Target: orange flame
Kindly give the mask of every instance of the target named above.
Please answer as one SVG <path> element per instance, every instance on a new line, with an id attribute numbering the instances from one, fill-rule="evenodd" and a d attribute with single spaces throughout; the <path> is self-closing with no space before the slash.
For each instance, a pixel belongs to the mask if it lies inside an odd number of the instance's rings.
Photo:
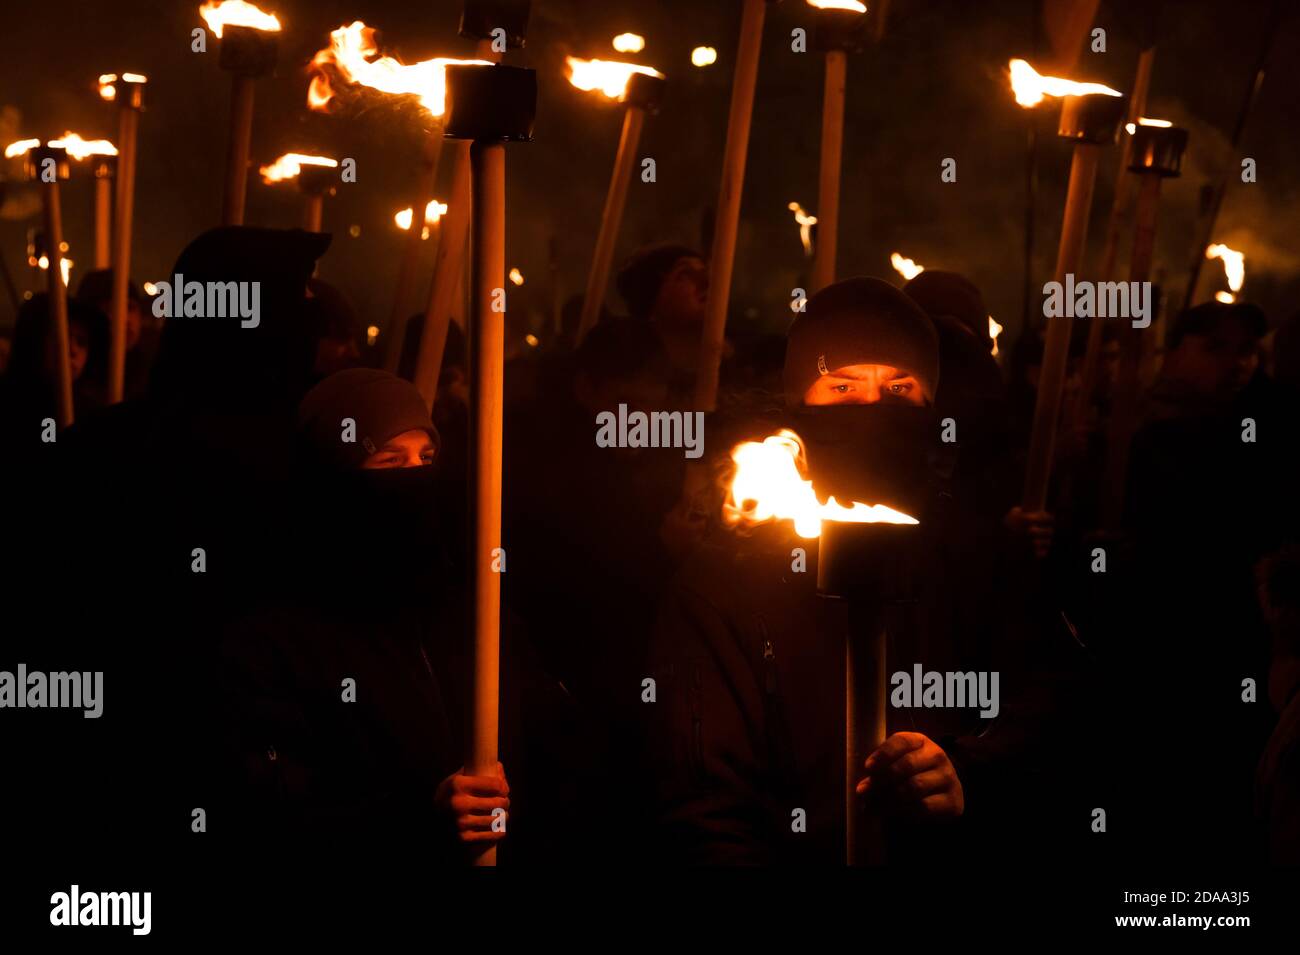
<path id="1" fill-rule="evenodd" d="M 817 217 L 806 213 L 797 201 L 788 203 L 788 209 L 793 212 L 800 231 L 800 236 L 806 256 L 811 256 L 813 252 L 811 233 L 811 227 L 817 223 Z"/>
<path id="2" fill-rule="evenodd" d="M 598 90 L 611 99 L 616 99 L 622 96 L 631 76 L 638 73 L 658 77 L 664 75 L 651 68 L 629 63 L 601 60 L 597 59 L 585 60 L 569 56 L 566 60 L 569 70 L 569 80 L 572 85 L 581 90 L 586 91 Z"/>
<path id="3" fill-rule="evenodd" d="M 428 239 L 430 234 L 429 227 L 438 223 L 440 219 L 448 210 L 447 204 L 441 203 L 434 198 L 426 205 L 421 239 Z M 401 230 L 406 231 L 411 228 L 414 215 L 412 208 L 408 207 L 394 214 L 394 221 Z"/>
<path id="4" fill-rule="evenodd" d="M 867 505 L 855 501 L 849 508 L 841 505 L 832 497 L 824 504 L 819 502 L 810 480 L 805 477 L 807 467 L 802 442 L 795 432 L 783 428 L 778 434 L 769 436 L 761 442 L 744 442 L 733 448 L 731 456 L 736 468 L 723 509 L 724 521 L 729 525 L 743 524 L 750 526 L 774 520 L 793 520 L 796 534 L 808 540 L 820 536 L 822 522 L 917 524 L 915 518 L 883 505 Z"/>
<path id="5" fill-rule="evenodd" d="M 445 66 L 450 65 L 491 65 L 489 61 L 474 59 L 436 58 L 412 64 L 404 64 L 389 55 L 376 58 L 379 51 L 374 39 L 375 30 L 359 20 L 330 32 L 330 46 L 317 52 L 310 65 L 317 71 L 308 90 L 308 106 L 313 109 L 324 109 L 335 93 L 326 71 L 327 66 L 336 69 L 345 82 L 373 89 L 392 95 L 412 94 L 418 96 L 423 107 L 436 117 L 442 116 L 445 110 Z"/>
<path id="6" fill-rule="evenodd" d="M 1127 132 L 1131 135 L 1135 134 L 1137 126 L 1147 126 L 1167 128 L 1172 127 L 1172 122 L 1166 120 L 1152 119 L 1144 117 L 1140 117 L 1136 123 L 1126 123 L 1125 128 Z"/>
<path id="7" fill-rule="evenodd" d="M 809 6 L 820 9 L 844 10 L 864 14 L 867 12 L 867 7 L 858 0 L 807 0 Z"/>
<path id="8" fill-rule="evenodd" d="M 276 16 L 265 12 L 245 0 L 224 0 L 220 3 L 210 0 L 200 7 L 199 13 L 218 38 L 222 37 L 224 27 L 228 25 L 246 27 L 269 32 L 277 32 L 281 30 L 281 24 Z"/>
<path id="9" fill-rule="evenodd" d="M 75 263 L 70 258 L 60 257 L 60 270 L 62 278 L 62 282 L 65 287 L 69 284 L 71 270 Z M 37 266 L 42 270 L 48 270 L 49 266 L 49 258 L 45 255 L 41 255 L 37 261 Z"/>
<path id="10" fill-rule="evenodd" d="M 510 281 L 517 286 L 523 286 L 525 279 L 521 271 L 517 267 L 511 269 L 508 276 Z"/>
<path id="11" fill-rule="evenodd" d="M 273 183 L 296 177 L 301 173 L 301 166 L 306 165 L 329 167 L 338 167 L 338 161 L 330 158 L 293 153 L 286 153 L 275 160 L 272 164 L 260 167 L 259 171 L 265 183 Z"/>
<path id="12" fill-rule="evenodd" d="M 1230 288 L 1233 293 L 1240 291 L 1244 283 L 1244 252 L 1234 250 L 1223 244 L 1211 244 L 1206 251 L 1206 259 L 1218 258 L 1222 260 L 1225 273 Z"/>
<path id="13" fill-rule="evenodd" d="M 32 149 L 40 146 L 40 139 L 24 139 L 12 143 L 5 147 L 4 155 L 6 159 L 12 158 L 23 155 Z"/>
<path id="14" fill-rule="evenodd" d="M 988 332 L 993 344 L 991 354 L 996 357 L 999 353 L 998 342 L 998 338 L 1003 330 L 1004 326 L 996 322 L 990 314 L 988 317 Z"/>
<path id="15" fill-rule="evenodd" d="M 64 148 L 72 159 L 79 161 L 98 155 L 116 156 L 118 152 L 117 148 L 109 140 L 85 140 L 77 134 L 72 132 L 65 132 L 62 138 L 49 141 L 49 146 L 56 148 Z"/>
<path id="16" fill-rule="evenodd" d="M 1024 107 L 1035 106 L 1048 96 L 1054 97 L 1075 96 L 1096 94 L 1112 96 L 1121 96 L 1122 94 L 1101 84 L 1091 83 L 1080 83 L 1061 78 L 1040 75 L 1028 62 L 1022 59 L 1011 59 L 1010 64 L 1011 84 L 1017 103 Z"/>
<path id="17" fill-rule="evenodd" d="M 924 267 L 918 264 L 911 259 L 903 256 L 899 253 L 895 252 L 890 255 L 890 261 L 893 268 L 900 273 L 905 280 L 909 281 L 924 271 Z"/>
<path id="18" fill-rule="evenodd" d="M 641 36 L 630 32 L 621 34 L 613 38 L 612 45 L 615 50 L 622 53 L 634 53 L 639 52 L 645 47 L 645 39 Z"/>
<path id="19" fill-rule="evenodd" d="M 716 62 L 717 57 L 717 53 L 715 48 L 707 46 L 700 46 L 693 49 L 691 57 L 692 64 L 697 67 L 706 67 Z"/>
<path id="20" fill-rule="evenodd" d="M 117 74 L 102 74 L 98 78 L 100 96 L 107 101 L 114 101 L 116 92 L 115 85 L 118 78 Z M 131 73 L 124 73 L 121 77 L 123 81 L 143 84 L 147 82 L 147 77 L 141 74 Z"/>

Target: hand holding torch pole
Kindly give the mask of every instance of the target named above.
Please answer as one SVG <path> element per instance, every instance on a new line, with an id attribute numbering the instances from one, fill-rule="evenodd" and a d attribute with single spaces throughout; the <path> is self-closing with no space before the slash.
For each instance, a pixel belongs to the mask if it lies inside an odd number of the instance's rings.
<path id="1" fill-rule="evenodd" d="M 857 0 L 808 0 L 809 5 L 819 9 L 814 38 L 815 48 L 826 52 L 817 219 L 817 233 L 810 294 L 818 291 L 835 281 L 847 68 L 847 57 L 850 52 L 860 52 L 864 45 L 867 25 L 866 6 Z"/>
<path id="2" fill-rule="evenodd" d="M 577 341 L 581 341 L 597 322 L 603 304 L 639 141 L 647 113 L 657 114 L 666 84 L 663 75 L 644 67 L 636 67 L 637 72 L 627 72 L 620 99 L 626 106 L 623 126 L 587 284 Z M 583 78 L 586 72 L 598 74 L 602 68 L 614 69 L 625 65 L 598 61 L 583 61 L 570 58 L 571 82 L 583 89 L 601 88 L 609 96 L 610 84 L 598 88 L 599 76 L 593 76 L 590 81 Z"/>
<path id="3" fill-rule="evenodd" d="M 505 298 L 505 143 L 531 140 L 536 107 L 536 75 L 533 70 L 499 66 L 455 66 L 447 68 L 447 137 L 472 141 L 473 243 L 472 268 L 472 306 L 469 321 L 469 343 L 472 366 L 470 411 L 471 483 L 474 518 L 470 560 L 474 600 L 474 659 L 466 773 L 473 775 L 494 775 L 498 758 L 500 586 L 504 339 L 504 310 L 497 307 Z M 496 865 L 494 846 L 477 857 L 478 865 Z"/>
<path id="4" fill-rule="evenodd" d="M 130 277 L 135 175 L 136 168 L 138 121 L 143 104 L 143 89 L 147 78 L 137 74 L 123 74 L 110 80 L 119 109 L 119 145 L 112 247 L 112 277 L 110 307 L 110 341 L 108 399 L 111 404 L 119 402 L 124 398 L 126 353 L 128 289 Z"/>
<path id="5" fill-rule="evenodd" d="M 695 388 L 694 405 L 697 410 L 711 411 L 715 408 L 720 365 L 725 342 L 725 329 L 734 261 L 735 247 L 760 54 L 763 24 L 768 0 L 744 0 L 744 4 L 728 124 L 728 129 L 710 260 L 710 281 L 700 351 L 700 365 Z"/>
<path id="6" fill-rule="evenodd" d="M 1089 95 L 1067 95 L 1063 101 L 1058 136 L 1075 143 L 1054 281 L 1064 284 L 1067 276 L 1078 273 L 1081 263 L 1101 146 L 1115 140 L 1125 113 L 1125 97 L 1111 91 Z M 1040 512 L 1046 507 L 1054 446 L 1067 367 L 1073 318 L 1061 315 L 1049 319 L 1030 442 L 1022 503 L 1025 512 Z"/>
<path id="7" fill-rule="evenodd" d="M 1131 163 L 1128 169 L 1139 181 L 1135 227 L 1130 266 L 1129 282 L 1147 282 L 1150 276 L 1162 179 L 1179 176 L 1189 132 L 1174 126 L 1138 125 L 1131 138 Z M 1154 336 L 1156 329 L 1152 324 L 1141 330 L 1127 323 L 1120 329 L 1120 355 L 1114 407 L 1111 417 L 1103 484 L 1102 527 L 1104 531 L 1117 532 L 1122 523 L 1130 444 L 1136 428 L 1142 354 L 1142 336 Z"/>
<path id="8" fill-rule="evenodd" d="M 67 150 L 48 145 L 32 147 L 27 153 L 26 160 L 29 178 L 42 184 L 44 220 L 48 249 L 47 287 L 50 321 L 55 333 L 50 347 L 57 349 L 54 365 L 56 369 L 58 422 L 61 427 L 70 426 L 74 420 L 73 389 L 69 352 L 69 331 L 66 288 L 64 282 L 62 264 L 63 235 L 59 183 L 69 177 Z"/>

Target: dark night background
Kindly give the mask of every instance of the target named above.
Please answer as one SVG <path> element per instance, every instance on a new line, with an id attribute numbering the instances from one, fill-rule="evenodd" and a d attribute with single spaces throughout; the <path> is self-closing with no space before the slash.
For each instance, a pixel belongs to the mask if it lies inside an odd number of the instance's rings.
<path id="1" fill-rule="evenodd" d="M 926 266 L 964 271 L 982 287 L 992 312 L 1014 337 L 1020 328 L 1026 123 L 1043 124 L 1036 283 L 1051 277 L 1070 151 L 1050 135 L 1057 111 L 1049 102 L 1031 114 L 1014 104 L 1007 80 L 1007 59 L 1024 55 L 1042 69 L 1048 52 L 1035 27 L 1041 4 L 1016 0 L 977 4 L 958 0 L 895 0 L 884 43 L 850 59 L 839 273 L 895 277 L 887 258 L 895 249 Z M 557 237 L 564 296 L 583 290 L 621 124 L 619 106 L 567 83 L 564 55 L 636 60 L 666 72 L 671 86 L 662 114 L 648 122 L 640 153 L 657 159 L 657 183 L 633 182 L 619 244 L 619 258 L 644 242 L 673 239 L 700 245 L 703 220 L 716 199 L 740 11 L 739 0 L 624 2 L 608 0 L 546 0 L 534 3 L 527 47 L 506 60 L 538 69 L 541 89 L 535 143 L 510 150 L 507 265 L 520 268 L 529 282 L 515 298 L 539 314 L 546 309 L 548 240 Z M 7 6 L 0 48 L 0 138 L 54 137 L 66 130 L 117 140 L 116 113 L 94 93 L 100 72 L 140 71 L 150 76 L 142 122 L 132 270 L 137 281 L 163 279 L 188 239 L 218 222 L 227 129 L 229 78 L 218 67 L 215 37 L 206 54 L 190 53 L 190 30 L 201 25 L 197 2 L 125 2 L 63 9 Z M 459 0 L 414 4 L 392 0 L 277 0 L 265 3 L 284 23 L 278 73 L 258 85 L 252 157 L 260 165 L 289 150 L 357 158 L 359 178 L 325 206 L 325 228 L 336 236 L 319 273 L 351 295 L 369 325 L 387 321 L 401 237 L 391 215 L 408 205 L 422 110 L 378 95 L 330 116 L 306 110 L 307 64 L 332 29 L 358 18 L 379 29 L 382 48 L 407 63 L 437 55 L 470 56 L 473 43 L 458 37 Z M 805 284 L 806 268 L 789 201 L 815 212 L 823 59 L 790 50 L 790 30 L 812 22 L 804 3 L 789 0 L 768 10 L 732 298 L 736 317 L 784 328 L 791 288 Z M 1148 113 L 1190 128 L 1192 142 L 1182 178 L 1166 184 L 1155 268 L 1177 293 L 1191 257 L 1198 193 L 1228 156 L 1227 142 L 1260 46 L 1269 0 L 1167 3 L 1162 14 Z M 1214 239 L 1246 251 L 1246 297 L 1260 302 L 1275 322 L 1295 308 L 1300 260 L 1291 241 L 1298 197 L 1294 157 L 1300 148 L 1300 61 L 1294 56 L 1300 23 L 1291 16 L 1275 39 L 1269 71 L 1239 154 L 1258 159 L 1258 184 L 1231 183 Z M 1108 53 L 1084 51 L 1072 78 L 1131 88 L 1145 5 L 1105 0 L 1095 22 L 1108 33 Z M 26 228 L 39 222 L 39 201 L 31 187 L 12 182 L 0 216 L 0 251 L 21 290 L 34 284 L 24 253 Z M 74 288 L 91 261 L 91 185 L 84 166 L 76 166 L 64 202 Z M 248 193 L 247 223 L 296 227 L 301 203 L 295 187 L 265 187 L 255 176 Z M 1096 262 L 1119 152 L 1106 153 L 1093 211 L 1089 262 Z M 640 54 L 616 54 L 609 40 L 622 31 L 638 31 L 648 42 Z M 696 44 L 717 47 L 717 64 L 700 70 L 689 63 Z M 940 160 L 958 159 L 958 183 L 940 183 Z M 7 297 L 0 306 L 0 330 L 13 321 Z M 21 164 L 4 163 L 5 178 L 22 178 Z M 424 279 L 430 274 L 434 242 L 428 242 Z M 1208 267 L 1222 289 L 1221 266 Z"/>

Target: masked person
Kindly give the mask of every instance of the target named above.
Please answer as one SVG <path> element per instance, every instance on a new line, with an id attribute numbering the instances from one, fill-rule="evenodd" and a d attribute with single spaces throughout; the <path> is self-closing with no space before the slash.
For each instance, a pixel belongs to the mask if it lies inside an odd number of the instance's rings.
<path id="1" fill-rule="evenodd" d="M 1015 565 L 984 542 L 964 536 L 964 522 L 952 520 L 952 446 L 944 444 L 933 404 L 940 379 L 939 341 L 929 317 L 903 293 L 879 279 L 855 279 L 834 284 L 811 298 L 789 331 L 784 370 L 787 424 L 801 437 L 818 496 L 892 507 L 919 520 L 910 548 L 893 556 L 912 592 L 894 613 L 886 672 L 1000 673 L 1000 701 L 982 716 L 977 708 L 888 708 L 889 735 L 853 774 L 861 810 L 885 814 L 890 851 L 925 850 L 927 860 L 994 832 L 1005 848 L 1009 827 L 1028 806 L 1058 805 L 1059 795 L 1045 779 L 1030 784 L 1025 754 L 1032 751 L 1033 731 L 1047 728 L 1045 693 L 1064 704 L 1068 681 L 1052 677 L 1061 662 L 1052 659 L 1060 637 L 1034 628 L 1016 590 Z M 648 757 L 656 781 L 662 844 L 673 858 L 711 864 L 844 863 L 845 642 L 851 601 L 818 597 L 818 545 L 779 522 L 756 525 L 747 534 L 714 534 L 683 568 L 662 607 L 651 658 L 657 701 L 649 710 Z M 1019 822 L 1028 843 L 1028 817 Z"/>
<path id="2" fill-rule="evenodd" d="M 473 776 L 464 773 L 453 702 L 458 639 L 465 631 L 458 585 L 445 546 L 455 537 L 437 481 L 438 436 L 419 392 L 408 382 L 381 371 L 358 368 L 336 372 L 310 390 L 298 407 L 303 461 L 303 506 L 298 573 L 287 586 L 291 595 L 237 628 L 224 647 L 221 686 L 227 792 L 233 809 L 251 830 L 296 834 L 401 838 L 435 851 L 435 858 L 454 862 L 456 841 L 472 849 L 504 839 L 509 788 L 499 762 L 493 775 Z"/>

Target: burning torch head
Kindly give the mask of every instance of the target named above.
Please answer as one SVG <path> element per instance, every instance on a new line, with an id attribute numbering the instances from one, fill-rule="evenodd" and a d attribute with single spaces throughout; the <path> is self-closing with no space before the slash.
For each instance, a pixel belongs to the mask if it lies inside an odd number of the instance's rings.
<path id="1" fill-rule="evenodd" d="M 67 181 L 70 175 L 70 165 L 67 149 L 44 145 L 32 147 L 25 155 L 25 166 L 28 177 L 34 181 L 49 181 L 47 170 L 53 170 L 56 181 Z"/>
<path id="2" fill-rule="evenodd" d="M 1069 95 L 1063 98 L 1058 133 L 1059 137 L 1075 142 L 1102 145 L 1115 142 L 1127 112 L 1127 97 L 1102 94 Z"/>
<path id="3" fill-rule="evenodd" d="M 501 65 L 451 65 L 446 68 L 446 94 L 445 137 L 455 139 L 471 139 L 479 141 L 531 141 L 536 110 L 537 83 L 535 70 Z"/>
<path id="4" fill-rule="evenodd" d="M 482 40 L 494 40 L 493 31 L 499 29 L 504 31 L 506 48 L 517 49 L 525 46 L 530 7 L 530 0 L 465 0 L 459 30 L 460 36 Z"/>
<path id="5" fill-rule="evenodd" d="M 919 525 L 910 524 L 834 522 L 824 522 L 818 544 L 817 589 L 818 596 L 875 603 L 903 601 L 909 597 L 909 583 L 915 578 L 911 570 L 921 537 Z"/>
<path id="6" fill-rule="evenodd" d="M 123 73 L 125 74 L 107 74 L 100 77 L 102 97 L 118 104 L 120 108 L 139 110 L 143 109 L 143 94 L 147 78 L 141 74 Z"/>
<path id="7" fill-rule="evenodd" d="M 641 73 L 632 73 L 628 80 L 622 99 L 625 104 L 642 108 L 652 115 L 658 113 L 666 87 L 666 77 Z"/>
<path id="8" fill-rule="evenodd" d="M 306 195 L 333 195 L 338 177 L 338 171 L 336 167 L 313 165 L 303 165 L 297 177 L 300 190 Z"/>
<path id="9" fill-rule="evenodd" d="M 868 35 L 868 21 L 865 4 L 846 3 L 842 6 L 828 6 L 817 9 L 813 40 L 814 48 L 822 52 L 841 51 L 849 53 L 859 53 L 865 48 Z M 815 1 L 812 6 L 820 6 Z"/>
<path id="10" fill-rule="evenodd" d="M 248 77 L 261 77 L 269 74 L 274 70 L 278 55 L 278 33 L 253 27 L 227 24 L 222 32 L 219 64 L 222 69 Z"/>
<path id="11" fill-rule="evenodd" d="M 1180 175 L 1182 159 L 1188 143 L 1188 131 L 1184 128 L 1169 126 L 1140 125 L 1135 127 L 1129 171 L 1137 173 L 1153 173 L 1163 177 L 1176 177 Z"/>

